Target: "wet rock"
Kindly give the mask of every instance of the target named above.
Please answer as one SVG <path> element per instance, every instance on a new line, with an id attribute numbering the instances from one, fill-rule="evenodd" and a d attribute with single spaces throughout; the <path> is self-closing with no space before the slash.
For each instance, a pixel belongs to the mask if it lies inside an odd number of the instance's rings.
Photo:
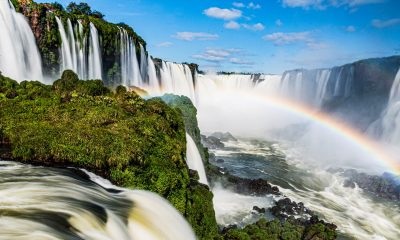
<path id="1" fill-rule="evenodd" d="M 208 137 L 204 135 L 201 135 L 201 141 L 204 146 L 210 149 L 221 149 L 225 147 L 221 140 L 215 137 L 211 136 Z"/>
<path id="2" fill-rule="evenodd" d="M 265 213 L 266 211 L 266 209 L 265 208 L 261 208 L 257 206 L 253 206 L 253 210 L 259 213 Z"/>
<path id="3" fill-rule="evenodd" d="M 189 175 L 190 179 L 192 179 L 198 181 L 199 181 L 199 176 L 197 171 L 190 169 L 189 170 Z"/>
<path id="4" fill-rule="evenodd" d="M 360 173 L 353 169 L 345 170 L 340 173 L 340 174 L 348 179 L 344 182 L 344 187 L 348 187 L 353 188 L 357 185 L 357 186 L 365 191 L 370 193 L 380 198 L 393 200 L 400 201 L 400 185 L 399 176 L 391 175 L 393 174 L 386 173 L 381 176 L 373 175 L 369 175 L 365 173 Z"/>
<path id="5" fill-rule="evenodd" d="M 214 137 L 220 140 L 221 141 L 227 142 L 228 141 L 237 141 L 237 140 L 232 134 L 228 132 L 224 133 L 220 132 L 216 132 L 210 135 L 212 136 L 210 137 Z"/>
<path id="6" fill-rule="evenodd" d="M 222 234 L 224 234 L 228 232 L 230 230 L 239 228 L 238 227 L 238 226 L 234 224 L 230 225 L 229 225 L 223 228 L 220 232 Z"/>
<path id="7" fill-rule="evenodd" d="M 267 180 L 263 179 L 249 179 L 241 178 L 236 176 L 228 175 L 227 180 L 228 185 L 232 185 L 234 191 L 241 194 L 250 195 L 263 195 L 270 194 L 279 195 L 279 190 L 275 185 L 274 187 L 270 184 L 269 184 Z"/>
<path id="8" fill-rule="evenodd" d="M 311 214 L 313 214 L 311 210 L 307 209 L 302 202 L 297 203 L 293 201 L 292 202 L 289 198 L 280 199 L 280 200 L 274 203 L 276 205 L 269 209 L 272 214 L 279 219 L 286 219 L 290 216 L 301 216 L 305 214 L 313 215 Z"/>
<path id="9" fill-rule="evenodd" d="M 222 159 L 217 159 L 216 162 L 219 163 L 224 163 L 224 160 Z"/>

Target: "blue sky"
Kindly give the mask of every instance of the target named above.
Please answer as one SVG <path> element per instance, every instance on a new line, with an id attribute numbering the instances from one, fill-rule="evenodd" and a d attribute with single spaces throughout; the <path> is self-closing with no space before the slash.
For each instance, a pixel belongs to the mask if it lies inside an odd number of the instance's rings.
<path id="1" fill-rule="evenodd" d="M 93 8 L 105 14 L 107 20 L 115 23 L 124 22 L 132 26 L 148 43 L 148 49 L 152 56 L 175 62 L 197 62 L 201 69 L 248 72 L 281 73 L 285 70 L 297 68 L 312 68 L 329 67 L 367 58 L 400 54 L 400 0 L 231 0 L 123 0 L 86 0 Z M 72 0 L 57 0 L 65 5 Z M 49 2 L 43 0 L 37 2 Z"/>

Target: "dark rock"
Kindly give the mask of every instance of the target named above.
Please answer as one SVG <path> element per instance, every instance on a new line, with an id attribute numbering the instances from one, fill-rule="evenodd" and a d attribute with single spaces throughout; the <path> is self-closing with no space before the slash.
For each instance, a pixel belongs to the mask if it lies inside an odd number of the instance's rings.
<path id="1" fill-rule="evenodd" d="M 234 229 L 238 229 L 238 226 L 234 224 L 230 225 L 227 225 L 229 226 L 223 227 L 223 228 L 220 232 L 221 234 L 225 234 L 226 233 L 230 230 Z"/>
<path id="2" fill-rule="evenodd" d="M 257 206 L 253 206 L 253 210 L 259 213 L 265 213 L 266 211 L 266 209 L 265 208 L 261 208 Z"/>
<path id="3" fill-rule="evenodd" d="M 313 214 L 311 210 L 307 209 L 302 202 L 297 203 L 293 201 L 292 202 L 289 198 L 280 199 L 280 200 L 274 203 L 276 205 L 269 209 L 272 214 L 273 215 L 279 219 L 286 219 L 290 216 L 301 216 L 305 214 L 313 215 L 311 214 Z"/>
<path id="4" fill-rule="evenodd" d="M 222 159 L 217 159 L 216 162 L 219 163 L 224 163 L 224 160 Z"/>
<path id="5" fill-rule="evenodd" d="M 354 188 L 357 183 L 357 186 L 365 191 L 370 193 L 380 198 L 393 200 L 400 201 L 400 184 L 398 180 L 398 176 L 393 175 L 386 173 L 381 176 L 373 175 L 369 175 L 365 173 L 360 173 L 353 169 L 349 169 L 342 172 L 341 171 L 341 175 L 347 178 L 344 183 L 344 187 L 349 187 Z"/>
<path id="6" fill-rule="evenodd" d="M 268 181 L 264 179 L 249 179 L 241 178 L 236 176 L 228 175 L 226 180 L 227 180 L 228 185 L 234 185 L 232 186 L 234 190 L 234 191 L 241 194 L 250 195 L 263 195 L 270 194 L 279 195 L 279 190 L 276 186 L 272 187 L 272 185 L 268 183 Z"/>
<path id="7" fill-rule="evenodd" d="M 196 180 L 199 181 L 199 176 L 197 171 L 190 169 L 189 170 L 189 175 L 190 179 Z"/>
<path id="8" fill-rule="evenodd" d="M 220 149 L 225 147 L 221 140 L 215 137 L 211 136 L 207 137 L 208 136 L 201 135 L 201 141 L 204 146 L 210 149 Z"/>
<path id="9" fill-rule="evenodd" d="M 222 141 L 237 141 L 237 140 L 232 134 L 228 132 L 224 133 L 220 132 L 216 132 L 212 134 L 211 133 L 211 137 L 214 137 Z"/>

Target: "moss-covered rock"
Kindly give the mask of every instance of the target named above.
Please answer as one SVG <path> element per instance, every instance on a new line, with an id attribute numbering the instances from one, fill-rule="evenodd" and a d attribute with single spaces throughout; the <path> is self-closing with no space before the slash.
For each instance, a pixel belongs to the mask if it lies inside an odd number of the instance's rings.
<path id="1" fill-rule="evenodd" d="M 203 160 L 207 165 L 208 161 L 208 150 L 202 145 L 201 141 L 201 137 L 200 130 L 198 126 L 197 115 L 197 110 L 190 99 L 185 96 L 179 96 L 170 94 L 166 94 L 161 98 L 170 106 L 179 109 L 181 112 L 184 120 L 186 132 L 192 137 L 198 149 Z"/>
<path id="2" fill-rule="evenodd" d="M 331 240 L 336 239 L 337 235 L 335 231 L 326 227 L 325 225 L 319 223 L 311 224 L 306 227 L 298 224 L 294 221 L 289 221 L 281 222 L 278 220 L 268 221 L 263 218 L 257 222 L 249 225 L 242 229 L 239 229 L 234 227 L 228 230 L 224 233 L 223 238 L 227 240 L 246 240 L 250 239 L 259 240 L 269 239 L 274 240 L 298 240 L 302 239 L 307 240 L 313 239 L 314 240 Z"/>
<path id="3" fill-rule="evenodd" d="M 7 155 L 2 152 L 0 156 L 23 162 L 52 166 L 72 166 L 87 169 L 105 177 L 117 185 L 123 187 L 148 190 L 159 194 L 167 199 L 189 220 L 200 239 L 209 239 L 217 235 L 217 229 L 212 202 L 212 194 L 207 187 L 189 179 L 189 170 L 186 164 L 186 147 L 184 122 L 180 111 L 170 107 L 158 98 L 145 100 L 133 92 L 128 92 L 121 86 L 115 94 L 106 88 L 102 82 L 96 80 L 82 81 L 71 71 L 65 71 L 61 78 L 54 82 L 53 86 L 45 85 L 39 82 L 23 82 L 19 84 L 15 81 L 0 75 L 0 148 L 9 148 Z"/>

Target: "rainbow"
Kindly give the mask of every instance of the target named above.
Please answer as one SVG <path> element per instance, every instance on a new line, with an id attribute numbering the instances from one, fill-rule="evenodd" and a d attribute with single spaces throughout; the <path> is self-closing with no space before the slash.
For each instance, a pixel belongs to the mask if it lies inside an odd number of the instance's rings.
<path id="1" fill-rule="evenodd" d="M 344 123 L 337 120 L 324 113 L 311 108 L 302 104 L 296 103 L 292 101 L 285 99 L 257 94 L 253 94 L 245 93 L 250 97 L 254 97 L 262 101 L 266 101 L 284 110 L 294 113 L 312 121 L 332 131 L 349 140 L 358 146 L 366 152 L 375 158 L 383 163 L 397 175 L 400 175 L 400 163 L 387 154 L 377 143 L 362 133 Z"/>
<path id="2" fill-rule="evenodd" d="M 388 155 L 378 143 L 357 130 L 338 120 L 333 118 L 327 114 L 320 111 L 316 111 L 315 109 L 302 104 L 291 101 L 287 99 L 280 98 L 273 96 L 269 96 L 265 95 L 260 92 L 248 92 L 237 90 L 228 90 L 244 96 L 272 104 L 279 108 L 303 117 L 316 123 L 332 131 L 348 140 L 382 163 L 396 175 L 400 175 L 400 161 L 396 161 L 393 157 Z M 144 88 L 147 90 L 152 90 L 149 88 Z"/>

